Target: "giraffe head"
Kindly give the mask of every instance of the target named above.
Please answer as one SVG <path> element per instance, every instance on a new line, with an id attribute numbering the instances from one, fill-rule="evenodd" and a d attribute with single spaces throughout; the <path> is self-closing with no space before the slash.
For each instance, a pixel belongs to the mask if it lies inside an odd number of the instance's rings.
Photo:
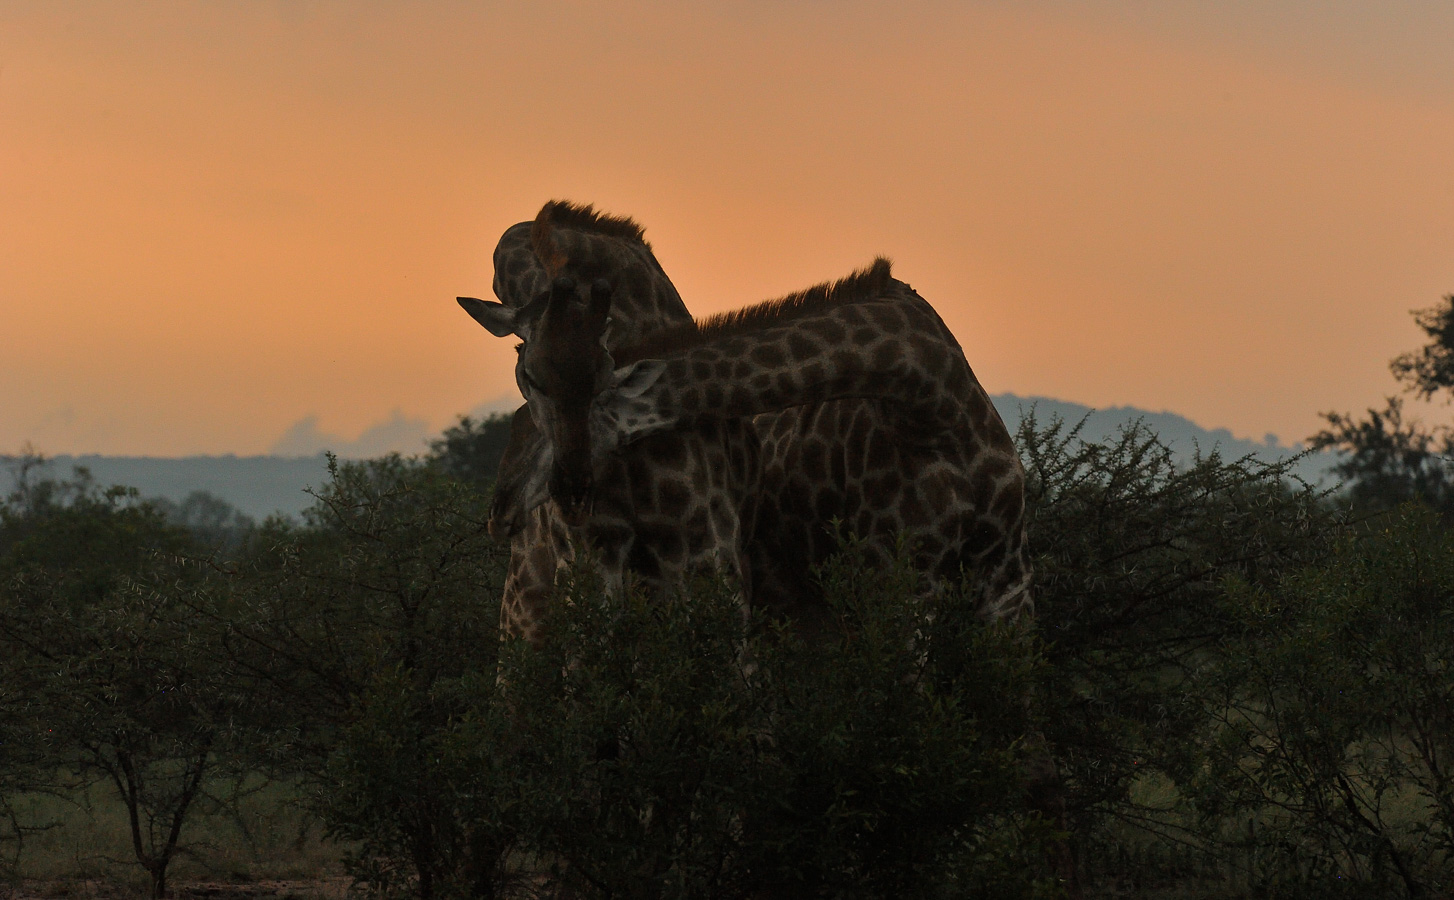
<path id="1" fill-rule="evenodd" d="M 593 398 L 609 383 L 613 362 L 603 343 L 611 301 L 611 286 L 601 279 L 593 283 L 583 303 L 573 279 L 558 276 L 545 296 L 545 305 L 530 330 L 529 338 L 517 348 L 516 379 L 550 456 L 548 493 L 558 504 L 568 524 L 579 525 L 588 514 L 594 482 L 589 429 L 589 412 Z"/>
<path id="2" fill-rule="evenodd" d="M 557 502 L 568 525 L 580 525 L 589 513 L 596 459 L 614 450 L 598 441 L 599 420 L 591 414 L 597 406 L 638 395 L 660 377 L 662 367 L 646 360 L 617 370 L 606 344 L 613 287 L 605 279 L 594 280 L 583 300 L 573 279 L 564 276 L 556 278 L 545 298 L 544 308 L 531 326 L 528 339 L 519 346 L 516 370 L 517 383 L 528 404 L 534 423 L 543 440 L 542 461 L 548 461 L 547 495 Z"/>

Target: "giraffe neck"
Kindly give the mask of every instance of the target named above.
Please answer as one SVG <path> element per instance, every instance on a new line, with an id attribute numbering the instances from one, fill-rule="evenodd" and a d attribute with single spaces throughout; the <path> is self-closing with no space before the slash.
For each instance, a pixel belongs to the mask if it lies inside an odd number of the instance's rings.
<path id="1" fill-rule="evenodd" d="M 676 349 L 637 364 L 654 370 L 656 379 L 640 392 L 628 387 L 601 395 L 591 415 L 595 453 L 605 453 L 649 434 L 718 419 L 748 417 L 817 402 L 854 398 L 881 401 L 887 419 L 902 436 L 924 435 L 926 439 L 969 432 L 1014 451 L 1007 432 L 970 369 L 957 342 L 934 310 L 905 284 L 890 279 L 866 296 L 785 311 L 781 317 L 742 312 L 737 323 L 704 327 L 687 335 Z M 633 371 L 624 365 L 617 375 Z"/>

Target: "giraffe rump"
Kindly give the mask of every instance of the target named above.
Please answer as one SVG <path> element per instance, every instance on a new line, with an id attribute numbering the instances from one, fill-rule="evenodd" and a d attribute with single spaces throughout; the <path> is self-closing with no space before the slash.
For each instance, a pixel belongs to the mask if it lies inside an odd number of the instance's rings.
<path id="1" fill-rule="evenodd" d="M 772 325 L 786 323 L 812 314 L 824 308 L 882 296 L 894 283 L 889 259 L 877 256 L 872 264 L 836 281 L 825 282 L 780 298 L 763 302 L 737 310 L 714 315 L 699 321 L 684 322 L 667 327 L 622 350 L 615 361 L 618 366 L 641 360 L 664 357 L 737 334 L 753 332 Z"/>

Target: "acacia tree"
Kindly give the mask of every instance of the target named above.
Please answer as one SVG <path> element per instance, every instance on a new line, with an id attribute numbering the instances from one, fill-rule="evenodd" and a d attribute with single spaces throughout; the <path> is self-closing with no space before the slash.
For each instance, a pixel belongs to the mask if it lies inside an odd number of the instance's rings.
<path id="1" fill-rule="evenodd" d="M 216 761 L 229 706 L 217 665 L 217 633 L 197 604 L 209 595 L 207 570 L 196 563 L 193 539 L 129 489 L 98 490 L 82 470 L 73 481 L 30 480 L 33 464 L 22 463 L 19 487 L 0 509 L 0 674 L 8 692 L 23 692 L 24 703 L 10 708 L 6 723 L 16 742 L 7 752 L 23 754 L 36 768 L 70 774 L 79 784 L 108 783 L 125 809 L 135 860 L 147 873 L 153 898 L 166 895 L 168 868 L 183 845 L 183 828 Z"/>
<path id="2" fill-rule="evenodd" d="M 1387 508 L 1409 500 L 1421 500 L 1435 507 L 1447 518 L 1454 515 L 1454 430 L 1447 425 L 1429 428 L 1405 415 L 1404 396 L 1388 396 L 1384 409 L 1368 409 L 1366 419 L 1335 412 L 1323 413 L 1329 425 L 1310 439 L 1316 449 L 1335 448 L 1345 455 L 1336 470 L 1348 483 L 1351 498 L 1359 505 Z M 1454 400 L 1454 295 L 1447 295 L 1439 305 L 1414 312 L 1416 322 L 1430 340 L 1423 348 L 1394 358 L 1389 366 L 1405 392 L 1425 401 L 1449 391 L 1447 399 Z"/>
<path id="3" fill-rule="evenodd" d="M 1140 800 L 1133 787 L 1151 777 L 1181 784 L 1197 766 L 1195 744 L 1205 716 L 1197 678 L 1211 651 L 1236 627 L 1221 604 L 1224 581 L 1231 576 L 1259 586 L 1294 568 L 1322 561 L 1340 520 L 1315 491 L 1294 482 L 1288 461 L 1269 465 L 1250 458 L 1227 461 L 1214 452 L 1183 467 L 1158 437 L 1138 424 L 1103 444 L 1082 440 L 1077 427 L 1054 422 L 1042 427 L 1031 415 L 1020 425 L 1019 442 L 1029 477 L 1030 537 L 1035 554 L 1037 623 L 1047 642 L 1048 665 L 1039 700 L 1045 709 L 1045 734 L 1061 766 L 1072 835 L 1088 879 L 1102 880 L 1127 871 L 1121 835 L 1134 832 L 1141 846 L 1174 848 L 1194 840 L 1184 813 Z"/>
<path id="4" fill-rule="evenodd" d="M 352 844 L 346 863 L 358 880 L 385 894 L 490 896 L 509 847 L 497 815 L 499 791 L 490 778 L 492 761 L 471 733 L 491 732 L 498 621 L 505 555 L 487 536 L 487 495 L 449 475 L 441 463 L 390 456 L 364 462 L 330 464 L 330 482 L 319 490 L 302 526 L 275 520 L 261 526 L 235 573 L 239 604 L 231 623 L 227 658 L 238 684 L 256 703 L 247 716 L 257 766 L 302 783 L 332 836 Z"/>
<path id="5" fill-rule="evenodd" d="M 1191 777 L 1181 782 L 1214 837 L 1219 835 L 1245 856 L 1266 895 L 1293 893 L 1295 886 L 1321 883 L 1317 896 L 1446 896 L 1454 877 L 1454 668 L 1454 536 L 1430 511 L 1410 504 L 1379 520 L 1378 526 L 1341 535 L 1329 557 L 1257 587 L 1231 578 L 1223 607 L 1234 627 L 1215 650 L 1216 664 L 1204 667 L 1200 693 L 1206 735 Z"/>

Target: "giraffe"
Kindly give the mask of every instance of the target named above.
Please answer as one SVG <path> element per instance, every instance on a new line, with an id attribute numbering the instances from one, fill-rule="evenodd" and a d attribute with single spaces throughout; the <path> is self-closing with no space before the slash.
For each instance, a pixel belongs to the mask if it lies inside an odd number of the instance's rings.
<path id="1" fill-rule="evenodd" d="M 590 504 L 543 504 L 538 475 L 552 471 L 551 449 L 529 404 L 516 411 L 491 510 L 491 534 L 510 539 L 511 555 L 501 609 L 501 632 L 537 641 L 558 568 L 573 559 L 578 546 L 590 547 L 609 584 L 618 588 L 628 570 L 659 587 L 676 583 L 694 571 L 715 568 L 734 576 L 747 591 L 745 540 L 756 507 L 757 441 L 744 422 L 713 422 L 664 434 L 602 462 L 598 490 L 590 467 L 572 469 L 583 474 L 576 496 L 590 496 Z M 552 200 L 533 221 L 508 228 L 496 248 L 494 290 L 501 303 L 461 297 L 459 304 L 493 335 L 517 335 L 530 345 L 554 323 L 591 318 L 602 349 L 639 341 L 664 325 L 692 320 L 634 221 L 600 214 L 591 208 Z M 562 273 L 608 286 L 594 307 L 572 291 L 551 285 L 551 276 Z"/>
<path id="2" fill-rule="evenodd" d="M 973 570 L 972 591 L 980 616 L 995 621 L 1033 612 L 1024 524 L 1024 474 L 1008 431 L 963 356 L 962 349 L 932 307 L 891 273 L 889 261 L 881 259 L 848 278 L 706 321 L 667 328 L 613 355 L 601 348 L 592 362 L 594 381 L 574 380 L 572 405 L 556 402 L 565 384 L 554 377 L 567 362 L 578 364 L 591 345 L 590 324 L 567 345 L 525 344 L 517 368 L 520 383 L 557 453 L 548 493 L 568 502 L 569 470 L 585 459 L 603 460 L 642 437 L 713 422 L 757 416 L 766 458 L 751 564 L 764 572 L 753 588 L 774 586 L 769 573 L 779 569 L 778 593 L 764 588 L 758 601 L 810 616 L 814 596 L 804 590 L 802 572 L 832 552 L 836 536 L 826 524 L 837 519 L 884 555 L 904 535 L 930 588 L 957 579 L 966 564 Z"/>
<path id="3" fill-rule="evenodd" d="M 977 613 L 988 620 L 1009 620 L 1033 614 L 1024 523 L 1024 473 L 1008 431 L 963 356 L 962 349 L 934 310 L 881 260 L 846 279 L 708 321 L 669 326 L 635 343 L 606 347 L 590 317 L 573 319 L 553 341 L 526 341 L 517 364 L 517 378 L 527 399 L 543 401 L 539 418 L 553 430 L 534 466 L 500 467 L 525 488 L 515 500 L 525 509 L 548 493 L 579 506 L 591 485 L 543 475 L 561 449 L 564 466 L 586 467 L 641 438 L 707 422 L 750 419 L 763 444 L 757 522 L 747 546 L 754 601 L 791 617 L 804 633 L 823 632 L 826 608 L 810 579 L 814 567 L 838 547 L 833 521 L 845 523 L 885 556 L 905 534 L 931 584 L 958 579 L 964 564 L 972 565 Z M 1026 775 L 1034 809 L 1065 831 L 1066 803 L 1054 756 L 1039 732 L 1029 735 Z M 1069 843 L 1055 842 L 1049 860 L 1072 896 L 1080 896 Z M 592 285 L 593 304 L 610 285 Z M 566 281 L 552 288 L 568 295 L 574 287 Z"/>

